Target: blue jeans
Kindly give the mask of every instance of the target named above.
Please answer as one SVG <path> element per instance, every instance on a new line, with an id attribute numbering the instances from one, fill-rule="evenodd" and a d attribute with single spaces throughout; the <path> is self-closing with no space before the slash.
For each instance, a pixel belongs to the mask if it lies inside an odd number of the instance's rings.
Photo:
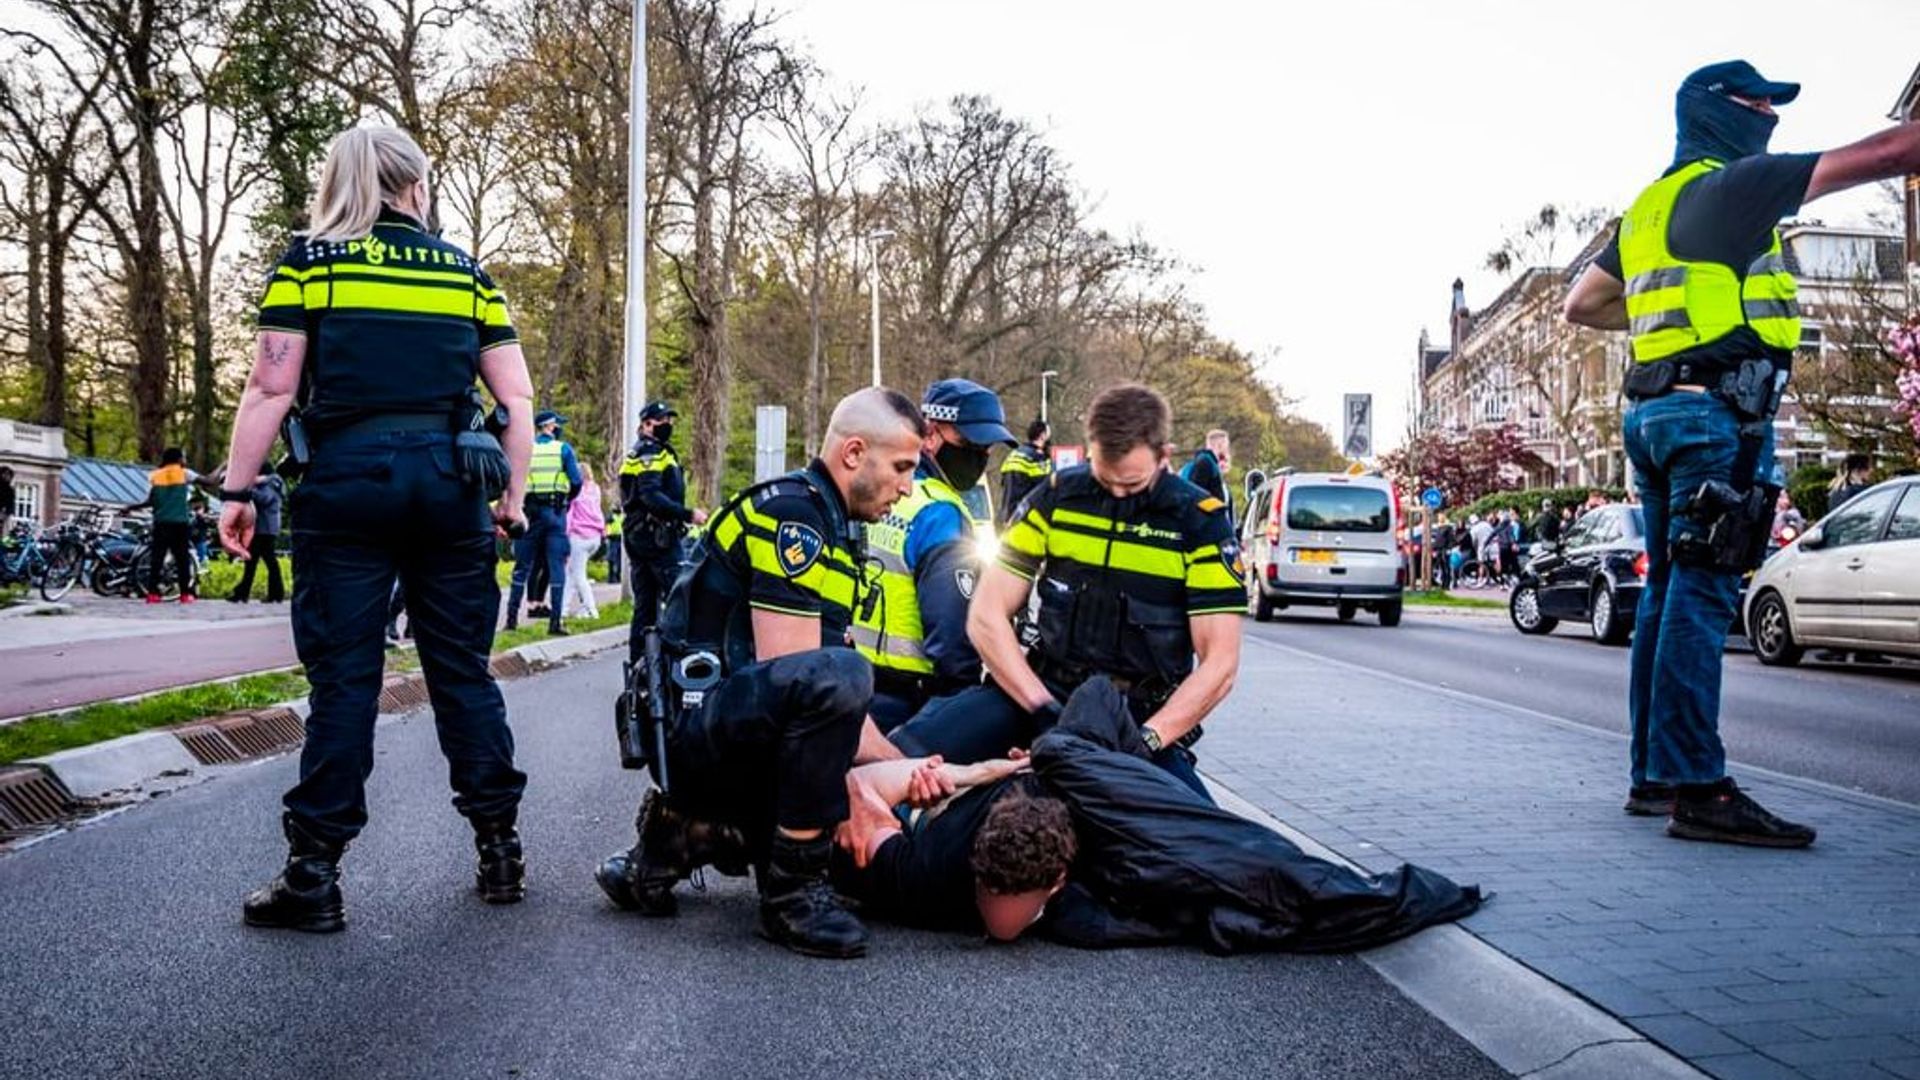
<path id="1" fill-rule="evenodd" d="M 1644 511 L 1649 570 L 1636 615 L 1630 662 L 1631 776 L 1633 783 L 1703 784 L 1723 777 L 1726 757 L 1718 731 L 1723 649 L 1740 591 L 1740 576 L 1673 563 L 1670 542 L 1695 527 L 1682 513 L 1691 496 L 1708 480 L 1730 482 L 1738 445 L 1738 418 L 1727 404 L 1707 394 L 1679 391 L 1631 404 L 1624 415 L 1624 442 Z M 1763 473 L 1771 467 L 1771 428 L 1755 471 Z"/>
<path id="2" fill-rule="evenodd" d="M 530 503 L 525 508 L 528 525 L 526 533 L 515 542 L 514 551 L 515 563 L 511 578 L 512 597 L 517 598 L 525 592 L 535 560 L 543 561 L 547 566 L 551 609 L 558 619 L 565 588 L 565 565 L 569 549 L 566 531 L 566 508 L 549 503 Z"/>

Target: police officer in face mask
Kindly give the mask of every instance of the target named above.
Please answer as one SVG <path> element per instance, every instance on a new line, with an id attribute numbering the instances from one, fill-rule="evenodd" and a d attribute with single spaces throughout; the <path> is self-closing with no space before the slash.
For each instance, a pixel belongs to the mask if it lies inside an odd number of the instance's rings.
<path id="1" fill-rule="evenodd" d="M 875 581 L 856 610 L 852 632 L 855 645 L 875 668 L 875 692 L 870 714 L 883 733 L 901 725 L 931 699 L 980 684 L 981 662 L 966 633 L 966 614 L 978 573 L 972 516 L 960 496 L 980 483 L 993 444 L 1016 445 L 997 394 L 969 380 L 948 378 L 929 386 L 921 407 L 928 423 L 911 495 L 899 501 L 884 518 L 867 526 L 868 557 Z"/>
<path id="2" fill-rule="evenodd" d="M 1677 144 L 1673 163 L 1633 201 L 1610 245 L 1569 291 L 1564 314 L 1573 323 L 1628 332 L 1635 365 L 1625 382 L 1624 443 L 1646 515 L 1649 567 L 1639 607 L 1630 664 L 1631 786 L 1625 808 L 1631 815 L 1670 816 L 1667 832 L 1678 838 L 1779 847 L 1805 847 L 1816 831 L 1766 812 L 1725 775 L 1725 753 L 1718 731 L 1722 647 L 1738 598 L 1741 575 L 1763 559 L 1776 495 L 1769 488 L 1774 417 L 1801 337 L 1795 282 L 1786 262 L 1777 224 L 1815 198 L 1867 182 L 1920 171 L 1920 122 L 1900 125 L 1840 149 L 1799 155 L 1767 152 L 1777 110 L 1799 96 L 1799 84 L 1767 80 L 1746 61 L 1727 61 L 1700 69 L 1685 78 L 1676 98 Z"/>

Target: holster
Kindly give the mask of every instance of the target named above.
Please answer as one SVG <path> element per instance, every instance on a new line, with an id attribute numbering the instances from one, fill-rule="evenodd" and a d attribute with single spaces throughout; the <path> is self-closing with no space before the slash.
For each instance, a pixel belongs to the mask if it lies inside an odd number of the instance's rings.
<path id="1" fill-rule="evenodd" d="M 295 407 L 289 410 L 281 424 L 281 433 L 287 452 L 275 469 L 276 473 L 288 481 L 297 481 L 303 476 L 312 463 L 312 445 L 300 409 Z"/>
<path id="2" fill-rule="evenodd" d="M 1680 564 L 1721 573 L 1742 574 L 1759 567 L 1765 559 L 1779 487 L 1756 476 L 1765 437 L 1783 395 L 1790 370 L 1769 360 L 1750 360 L 1723 374 L 1710 391 L 1727 404 L 1740 420 L 1739 443 L 1729 482 L 1707 481 L 1691 496 L 1683 514 L 1680 534 L 1672 542 L 1672 557 Z"/>
<path id="3" fill-rule="evenodd" d="M 623 690 L 615 704 L 616 735 L 623 769 L 648 769 L 662 791 L 669 791 L 666 740 L 673 713 L 667 690 L 667 662 L 656 626 L 643 629 L 643 646 L 638 660 L 626 666 Z"/>
<path id="4" fill-rule="evenodd" d="M 468 391 L 468 400 L 453 412 L 455 471 L 464 483 L 478 488 L 487 502 L 492 503 L 502 496 L 510 478 L 510 466 L 498 436 L 506 427 L 506 410 L 497 404 L 493 410 L 484 410 L 477 388 Z"/>

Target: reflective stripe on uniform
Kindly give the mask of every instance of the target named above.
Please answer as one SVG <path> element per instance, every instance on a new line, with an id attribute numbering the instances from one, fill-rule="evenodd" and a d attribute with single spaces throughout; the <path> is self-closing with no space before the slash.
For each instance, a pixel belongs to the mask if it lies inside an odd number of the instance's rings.
<path id="1" fill-rule="evenodd" d="M 570 491 L 571 485 L 565 470 L 562 442 L 556 438 L 543 441 L 536 441 L 532 449 L 527 490 L 527 494 L 546 496 Z"/>
<path id="2" fill-rule="evenodd" d="M 935 665 L 925 652 L 925 632 L 914 574 L 906 561 L 905 550 L 911 526 L 919 514 L 940 502 L 958 509 L 964 523 L 972 521 L 969 512 L 957 493 L 942 479 L 925 475 L 916 479 L 912 493 L 897 503 L 887 515 L 867 528 L 867 549 L 881 568 L 876 580 L 867 586 L 880 590 L 874 603 L 857 608 L 852 630 L 856 649 L 878 668 L 931 675 Z"/>

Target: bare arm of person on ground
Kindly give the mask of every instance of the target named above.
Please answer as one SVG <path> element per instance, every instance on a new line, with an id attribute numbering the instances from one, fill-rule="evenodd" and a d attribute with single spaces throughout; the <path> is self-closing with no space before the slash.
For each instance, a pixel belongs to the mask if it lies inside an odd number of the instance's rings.
<path id="1" fill-rule="evenodd" d="M 926 758 L 906 758 L 863 765 L 849 771 L 847 779 L 851 816 L 838 832 L 837 841 L 854 857 L 857 867 L 866 867 L 879 847 L 901 830 L 899 819 L 893 816 L 892 808 L 903 803 L 916 807 L 926 807 L 961 790 L 992 783 L 1031 768 L 1029 759 L 995 759 L 962 766 L 947 764 L 937 755 Z"/>
<path id="2" fill-rule="evenodd" d="M 1145 724 L 1159 734 L 1164 744 L 1170 746 L 1202 722 L 1231 691 L 1238 671 L 1241 645 L 1241 617 L 1238 613 L 1198 615 L 1189 617 L 1190 635 L 1198 663 L 1194 670 Z"/>
<path id="3" fill-rule="evenodd" d="M 307 344 L 305 334 L 263 329 L 257 336 L 255 360 L 235 415 L 225 474 L 239 477 L 258 476 L 299 387 Z M 223 502 L 218 530 L 221 546 L 236 557 L 247 558 L 255 527 L 255 508 L 249 501 Z"/>
<path id="4" fill-rule="evenodd" d="M 1803 203 L 1865 183 L 1920 172 L 1920 121 L 1892 127 L 1853 144 L 1822 153 L 1814 168 Z M 1569 292 L 1563 308 L 1564 317 L 1570 322 L 1603 330 L 1625 330 L 1629 327 L 1623 282 L 1596 264 L 1589 266 Z"/>

